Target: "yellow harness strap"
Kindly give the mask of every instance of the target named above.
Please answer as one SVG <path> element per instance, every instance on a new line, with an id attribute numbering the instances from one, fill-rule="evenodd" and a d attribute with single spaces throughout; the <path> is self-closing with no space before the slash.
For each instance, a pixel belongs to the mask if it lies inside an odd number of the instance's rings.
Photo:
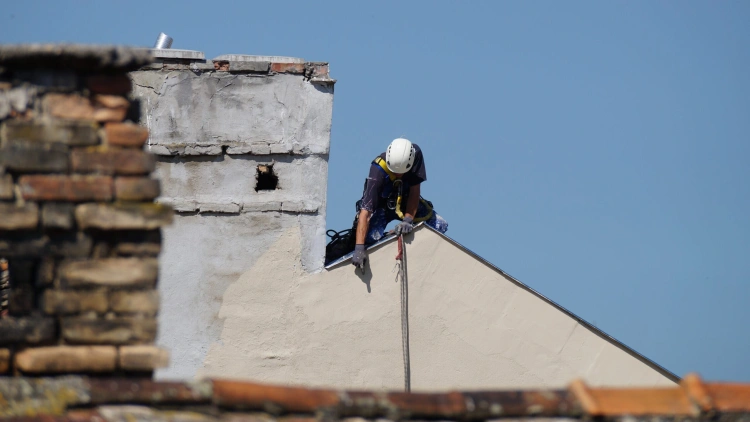
<path id="1" fill-rule="evenodd" d="M 387 165 L 386 161 L 379 156 L 373 161 L 377 164 L 384 170 L 389 177 L 391 182 L 392 182 L 399 178 L 392 172 L 390 170 L 387 166 Z"/>
<path id="2" fill-rule="evenodd" d="M 384 161 L 379 155 L 373 162 L 379 165 L 386 173 L 389 177 L 390 181 L 393 182 L 400 178 L 390 171 L 385 160 Z M 420 197 L 420 200 L 429 211 L 425 216 L 418 218 L 415 217 L 413 220 L 414 223 L 425 221 L 431 218 L 433 214 L 433 210 L 427 201 Z M 402 196 L 400 191 L 397 197 L 395 211 L 398 217 L 403 221 L 404 215 L 401 209 L 401 204 Z"/>

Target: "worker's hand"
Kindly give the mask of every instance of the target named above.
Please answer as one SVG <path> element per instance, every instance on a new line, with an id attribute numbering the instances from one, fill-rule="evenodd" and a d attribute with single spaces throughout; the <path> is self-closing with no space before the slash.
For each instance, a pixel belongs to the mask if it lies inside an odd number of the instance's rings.
<path id="1" fill-rule="evenodd" d="M 405 216 L 402 222 L 398 224 L 395 228 L 395 231 L 396 235 L 405 234 L 411 233 L 413 229 L 413 218 L 410 216 Z"/>
<path id="2" fill-rule="evenodd" d="M 357 267 L 364 269 L 367 259 L 367 255 L 364 244 L 357 244 L 355 247 L 353 256 L 352 257 L 352 264 Z"/>

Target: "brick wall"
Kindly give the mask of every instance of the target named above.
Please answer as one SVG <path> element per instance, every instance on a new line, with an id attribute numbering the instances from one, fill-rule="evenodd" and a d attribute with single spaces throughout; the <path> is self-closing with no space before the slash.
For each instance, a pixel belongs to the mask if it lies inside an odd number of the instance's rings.
<path id="1" fill-rule="evenodd" d="M 155 167 L 155 158 L 143 149 L 149 132 L 137 124 L 139 107 L 128 99 L 132 84 L 126 73 L 152 62 L 148 51 L 113 47 L 58 45 L 30 45 L 22 46 L 0 46 L 0 259 L 0 347 L 0 374 L 35 375 L 62 373 L 130 374 L 150 376 L 152 370 L 167 365 L 167 352 L 153 346 L 157 331 L 156 317 L 159 306 L 157 257 L 161 249 L 161 228 L 172 221 L 172 209 L 153 202 L 160 192 L 159 182 L 149 176 Z"/>

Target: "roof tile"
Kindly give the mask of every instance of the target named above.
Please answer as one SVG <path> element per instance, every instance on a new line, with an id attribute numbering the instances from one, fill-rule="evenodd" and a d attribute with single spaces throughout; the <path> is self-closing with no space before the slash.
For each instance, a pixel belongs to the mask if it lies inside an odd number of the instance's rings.
<path id="1" fill-rule="evenodd" d="M 571 384 L 571 389 L 581 403 L 586 413 L 593 416 L 606 416 L 629 415 L 633 416 L 656 415 L 696 416 L 700 413 L 684 391 L 678 388 L 589 388 L 581 381 L 577 381 Z"/>
<path id="2" fill-rule="evenodd" d="M 58 385 L 78 385 L 84 398 L 55 407 L 56 413 L 43 410 L 55 404 L 44 390 L 30 388 L 3 395 L 14 405 L 4 410 L 0 405 L 0 417 L 46 416 L 53 420 L 96 420 L 103 411 L 126 414 L 147 413 L 157 419 L 174 411 L 192 412 L 197 408 L 206 420 L 262 422 L 312 422 L 323 421 L 366 422 L 370 420 L 397 420 L 492 421 L 534 418 L 538 421 L 553 420 L 559 422 L 564 421 L 586 420 L 592 417 L 652 416 L 659 417 L 697 417 L 704 421 L 726 415 L 750 415 L 750 384 L 705 383 L 696 375 L 687 375 L 680 385 L 670 388 L 592 388 L 580 380 L 574 381 L 568 390 L 485 391 L 430 393 L 413 393 L 370 391 L 351 391 L 278 386 L 239 381 L 209 380 L 194 382 L 161 382 L 143 379 L 88 378 L 75 376 L 35 379 L 16 377 L 0 377 L 0 385 Z M 29 414 L 23 404 L 31 400 L 36 404 L 34 412 Z M 90 410 L 72 408 L 82 405 L 93 406 Z"/>
<path id="3" fill-rule="evenodd" d="M 322 408 L 333 407 L 339 404 L 338 394 L 332 390 L 313 389 L 275 386 L 238 381 L 220 380 L 213 380 L 213 395 L 214 403 L 222 407 L 228 407 L 242 409 L 264 410 L 271 414 L 292 413 L 313 413 Z"/>

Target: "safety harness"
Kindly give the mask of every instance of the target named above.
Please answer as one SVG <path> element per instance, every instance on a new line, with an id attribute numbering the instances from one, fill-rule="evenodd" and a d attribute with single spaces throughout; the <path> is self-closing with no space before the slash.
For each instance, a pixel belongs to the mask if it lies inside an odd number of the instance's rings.
<path id="1" fill-rule="evenodd" d="M 393 184 L 394 188 L 398 187 L 398 192 L 394 209 L 399 219 L 403 220 L 404 216 L 403 212 L 401 211 L 402 191 L 402 187 L 403 183 L 400 177 L 390 171 L 385 160 L 379 156 L 372 161 L 384 170 L 383 171 L 388 175 L 390 180 Z M 431 218 L 433 214 L 433 209 L 430 203 L 420 196 L 420 200 L 428 211 L 425 216 L 413 219 L 414 223 L 425 221 Z"/>
<path id="2" fill-rule="evenodd" d="M 354 250 L 360 209 L 361 200 L 356 203 L 356 212 L 351 228 L 340 231 L 328 230 L 326 233 L 331 239 L 326 247 L 325 263 L 326 265 Z M 379 156 L 373 160 L 373 163 L 378 165 L 388 176 L 394 187 L 397 191 L 397 195 L 395 201 L 390 199 L 386 205 L 389 209 L 393 209 L 399 219 L 403 220 L 404 215 L 401 209 L 403 183 L 400 177 L 389 170 L 384 159 Z M 433 208 L 430 202 L 420 197 L 420 200 L 428 212 L 422 217 L 413 219 L 413 223 L 418 223 L 430 219 L 433 215 Z"/>

